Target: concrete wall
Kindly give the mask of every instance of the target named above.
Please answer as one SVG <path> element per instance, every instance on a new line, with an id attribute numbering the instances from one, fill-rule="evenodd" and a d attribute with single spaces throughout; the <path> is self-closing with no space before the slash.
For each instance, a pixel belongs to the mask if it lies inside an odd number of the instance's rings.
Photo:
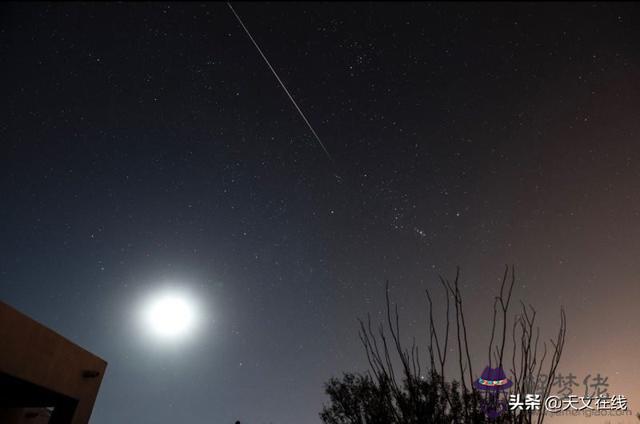
<path id="1" fill-rule="evenodd" d="M 74 344 L 60 335 L 0 301 L 0 372 L 36 385 L 76 401 L 61 405 L 53 415 L 58 415 L 58 419 L 52 418 L 52 422 L 75 424 L 87 424 L 89 420 L 107 364 L 100 358 Z M 87 376 L 86 371 L 99 373 L 94 377 Z M 52 405 L 37 405 L 42 407 Z"/>
<path id="2" fill-rule="evenodd" d="M 5 409 L 0 409 L 0 423 L 5 424 L 50 424 L 50 415 L 49 411 L 43 408 L 7 408 Z"/>

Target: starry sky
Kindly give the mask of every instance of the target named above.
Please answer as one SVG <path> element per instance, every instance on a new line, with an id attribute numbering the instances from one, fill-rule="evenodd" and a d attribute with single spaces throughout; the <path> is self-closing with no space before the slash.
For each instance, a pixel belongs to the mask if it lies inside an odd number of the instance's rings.
<path id="1" fill-rule="evenodd" d="M 634 3 L 526 4 L 408 3 L 237 3 L 235 7 L 334 158 L 329 160 L 225 4 L 168 3 L 12 4 L 0 8 L 0 199 L 0 298 L 110 362 L 91 420 L 96 424 L 123 423 L 319 423 L 324 381 L 345 371 L 365 371 L 366 361 L 357 337 L 357 317 L 381 314 L 387 279 L 408 333 L 426 339 L 424 288 L 438 288 L 438 275 L 452 276 L 460 264 L 476 368 L 483 366 L 492 302 L 505 264 L 514 264 L 519 278 L 513 296 L 535 305 L 549 338 L 558 326 L 560 305 L 565 306 L 570 327 L 560 373 L 607 375 L 611 393 L 626 394 L 632 410 L 639 411 L 640 185 L 640 8 Z M 141 298 L 167 284 L 183 287 L 198 297 L 207 317 L 196 339 L 176 346 L 159 346 L 140 336 L 135 318 Z"/>

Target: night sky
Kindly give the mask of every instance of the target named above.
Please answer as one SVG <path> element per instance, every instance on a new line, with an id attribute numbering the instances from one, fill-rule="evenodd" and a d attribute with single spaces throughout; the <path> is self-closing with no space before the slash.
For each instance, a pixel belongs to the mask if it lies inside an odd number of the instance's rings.
<path id="1" fill-rule="evenodd" d="M 452 276 L 460 264 L 476 369 L 484 365 L 492 305 L 505 264 L 514 264 L 519 278 L 514 296 L 536 306 L 549 338 L 558 326 L 560 305 L 566 307 L 569 329 L 560 373 L 608 375 L 611 393 L 626 394 L 634 411 L 640 411 L 640 31 L 638 4 L 236 3 L 235 7 L 334 158 L 329 160 L 225 3 L 195 4 L 30 4 L 2 4 L 0 11 L 0 298 L 109 362 L 93 416 L 94 424 L 129 423 L 319 423 L 324 381 L 345 371 L 364 371 L 368 367 L 357 337 L 357 317 L 381 314 L 387 279 L 408 334 L 426 340 L 424 288 L 439 288 L 438 275 Z M 142 334 L 137 312 L 148 296 L 167 286 L 190 292 L 199 302 L 202 321 L 195 336 L 179 343 L 158 343 Z"/>

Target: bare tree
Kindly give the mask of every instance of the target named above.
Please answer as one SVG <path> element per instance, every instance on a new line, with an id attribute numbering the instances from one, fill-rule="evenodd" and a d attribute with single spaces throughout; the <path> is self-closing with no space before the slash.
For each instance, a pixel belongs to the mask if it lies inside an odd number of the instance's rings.
<path id="1" fill-rule="evenodd" d="M 511 392 L 523 394 L 538 394 L 543 401 L 550 393 L 564 347 L 566 332 L 566 315 L 563 308 L 560 309 L 560 324 L 555 338 L 542 343 L 542 354 L 539 356 L 540 338 L 540 328 L 535 325 L 537 312 L 534 307 L 520 302 L 521 311 L 514 319 L 512 329 L 512 358 L 511 373 L 514 384 Z M 510 270 L 506 267 L 502 282 L 499 296 L 494 300 L 494 318 L 492 328 L 492 342 L 496 323 L 496 307 L 499 306 L 502 313 L 502 338 L 499 346 L 493 346 L 495 361 L 502 367 L 503 362 L 508 316 L 508 311 L 515 281 L 515 271 L 512 266 L 510 282 L 507 291 L 505 288 Z M 535 417 L 532 410 L 527 410 L 511 412 L 512 422 L 529 424 L 535 422 L 542 423 L 546 412 L 545 408 L 541 408 L 539 412 Z M 546 380 L 540 379 L 546 369 Z M 549 356 L 549 346 L 553 347 Z"/>
<path id="2" fill-rule="evenodd" d="M 414 336 L 410 347 L 403 346 L 398 306 L 391 301 L 388 281 L 385 288 L 386 322 L 374 326 L 369 315 L 366 321 L 360 320 L 359 336 L 369 364 L 369 372 L 365 375 L 346 374 L 343 382 L 333 378 L 326 387 L 332 403 L 324 407 L 321 417 L 326 424 L 372 424 L 378 422 L 367 412 L 374 403 L 378 409 L 376 416 L 386 416 L 381 422 L 392 424 L 415 424 L 427 422 L 466 423 L 487 422 L 481 407 L 483 394 L 475 388 L 462 293 L 460 289 L 460 271 L 458 267 L 453 281 L 440 277 L 446 308 L 443 331 L 438 331 L 434 317 L 432 292 L 426 290 L 428 313 L 428 343 L 426 347 L 428 358 L 424 363 Z M 560 312 L 560 324 L 556 337 L 542 344 L 542 354 L 538 354 L 540 330 L 536 325 L 536 309 L 521 302 L 521 311 L 513 317 L 512 334 L 512 392 L 517 393 L 539 393 L 543 399 L 549 395 L 564 346 L 566 331 L 566 318 L 563 308 Z M 514 268 L 505 267 L 499 294 L 495 297 L 488 358 L 490 367 L 493 363 L 503 367 L 508 334 L 511 300 L 516 279 Z M 510 411 L 496 421 L 507 423 L 542 423 L 545 416 L 543 407 L 535 417 L 530 411 Z M 451 379 L 446 378 L 448 355 L 452 342 L 455 346 L 459 376 Z M 548 379 L 538 392 L 543 371 L 547 371 Z M 375 397 L 376 403 L 361 397 L 362 393 Z M 497 337 L 496 328 L 501 328 Z"/>

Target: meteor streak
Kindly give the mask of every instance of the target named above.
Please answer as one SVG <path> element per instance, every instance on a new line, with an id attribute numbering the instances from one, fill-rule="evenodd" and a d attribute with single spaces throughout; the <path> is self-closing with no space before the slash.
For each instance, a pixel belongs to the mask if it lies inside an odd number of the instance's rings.
<path id="1" fill-rule="evenodd" d="M 321 147 L 328 158 L 332 163 L 334 162 L 332 157 L 317 133 L 285 85 L 252 35 L 238 14 L 233 7 L 230 2 L 226 3 L 252 42 L 267 65 L 294 106 Z"/>

